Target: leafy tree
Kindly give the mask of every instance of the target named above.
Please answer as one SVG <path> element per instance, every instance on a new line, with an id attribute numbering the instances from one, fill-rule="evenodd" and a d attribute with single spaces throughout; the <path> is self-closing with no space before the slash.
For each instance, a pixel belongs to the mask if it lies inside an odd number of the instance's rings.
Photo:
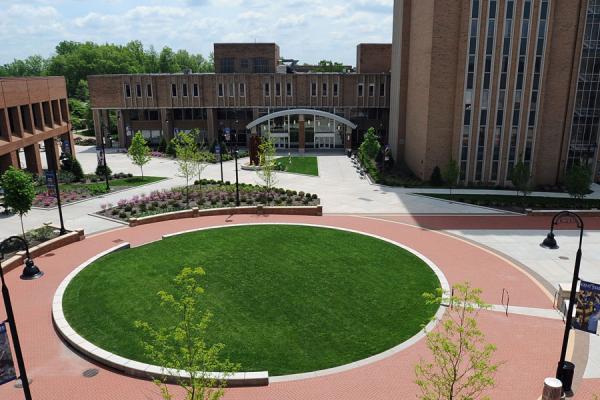
<path id="1" fill-rule="evenodd" d="M 359 152 L 362 159 L 366 158 L 370 159 L 374 159 L 377 155 L 380 150 L 381 146 L 379 142 L 378 138 L 373 127 L 370 127 L 367 131 L 362 143 L 359 148 Z"/>
<path id="2" fill-rule="evenodd" d="M 579 164 L 574 164 L 569 170 L 566 175 L 565 185 L 570 196 L 576 199 L 582 200 L 590 191 L 590 186 L 592 182 L 592 173 L 589 167 Z"/>
<path id="3" fill-rule="evenodd" d="M 459 400 L 490 399 L 481 395 L 495 384 L 495 373 L 501 364 L 493 362 L 492 358 L 496 349 L 494 345 L 486 343 L 484 334 L 478 327 L 476 318 L 479 310 L 490 307 L 480 298 L 481 290 L 470 287 L 469 283 L 455 285 L 453 294 L 449 295 L 440 289 L 435 293 L 427 293 L 423 295 L 428 304 L 450 304 L 439 328 L 427 333 L 426 344 L 434 360 L 430 361 L 422 360 L 415 366 L 416 382 L 421 391 L 420 400 Z"/>
<path id="4" fill-rule="evenodd" d="M 437 186 L 442 186 L 444 182 L 442 177 L 440 168 L 437 165 L 433 170 L 430 179 L 430 183 L 434 186 L 439 187 Z"/>
<path id="5" fill-rule="evenodd" d="M 193 182 L 195 176 L 197 176 L 202 158 L 196 141 L 196 136 L 192 131 L 191 133 L 184 132 L 179 133 L 175 141 L 176 160 L 178 167 L 178 176 L 185 178 L 186 182 L 185 190 L 186 196 L 186 203 L 189 207 L 189 190 L 190 182 Z"/>
<path id="6" fill-rule="evenodd" d="M 143 166 L 148 163 L 151 159 L 150 153 L 150 149 L 148 145 L 141 132 L 139 131 L 134 134 L 134 135 L 130 146 L 128 150 L 128 155 L 134 164 L 140 167 L 141 172 L 142 180 L 144 179 Z"/>
<path id="7" fill-rule="evenodd" d="M 529 168 L 522 161 L 518 161 L 514 166 L 511 175 L 511 180 L 513 185 L 517 191 L 522 193 L 524 197 L 528 195 L 531 191 L 531 177 Z"/>
<path id="8" fill-rule="evenodd" d="M 221 343 L 210 345 L 206 343 L 205 338 L 212 316 L 210 311 L 203 311 L 199 309 L 200 296 L 205 292 L 199 283 L 205 273 L 201 267 L 196 268 L 184 267 L 174 280 L 176 289 L 172 294 L 165 291 L 157 292 L 161 300 L 160 306 L 166 309 L 178 319 L 175 326 L 164 328 L 157 328 L 144 321 L 136 321 L 133 325 L 143 333 L 147 339 L 142 340 L 142 345 L 148 357 L 154 360 L 166 370 L 171 373 L 181 370 L 189 374 L 189 379 L 178 379 L 176 383 L 186 391 L 185 400 L 218 400 L 224 395 L 225 379 L 218 379 L 212 372 L 222 372 L 225 378 L 240 368 L 228 360 L 220 360 L 220 354 L 224 347 Z M 160 388 L 163 399 L 168 400 L 173 399 L 168 385 L 158 379 L 153 382 Z"/>
<path id="9" fill-rule="evenodd" d="M 28 173 L 10 166 L 8 170 L 3 174 L 0 183 L 4 191 L 4 201 L 5 205 L 15 211 L 19 214 L 22 229 L 23 237 L 26 240 L 23 222 L 23 215 L 30 211 L 35 195 L 35 186 L 31 175 Z"/>
<path id="10" fill-rule="evenodd" d="M 267 198 L 267 202 L 270 202 L 271 194 L 273 188 L 277 181 L 276 172 L 277 174 L 278 166 L 276 160 L 276 148 L 270 134 L 263 136 L 260 144 L 258 147 L 259 163 L 260 169 L 256 170 L 260 179 L 264 182 L 265 190 L 265 194 Z"/>
<path id="11" fill-rule="evenodd" d="M 333 62 L 329 60 L 321 60 L 318 64 L 313 70 L 316 72 L 345 72 L 346 68 L 343 63 L 335 62 Z"/>
<path id="12" fill-rule="evenodd" d="M 94 174 L 100 177 L 110 176 L 112 173 L 111 167 L 102 165 L 99 164 L 96 169 Z"/>
<path id="13" fill-rule="evenodd" d="M 453 187 L 457 185 L 459 177 L 460 171 L 457 162 L 454 160 L 450 160 L 446 167 L 444 171 L 444 180 L 449 187 L 450 194 L 452 197 L 452 191 Z"/>
<path id="14" fill-rule="evenodd" d="M 69 98 L 69 106 L 71 113 L 71 121 L 74 129 L 79 130 L 84 129 L 88 129 L 93 126 L 93 117 L 91 109 L 88 102 L 84 101 L 74 98 Z"/>

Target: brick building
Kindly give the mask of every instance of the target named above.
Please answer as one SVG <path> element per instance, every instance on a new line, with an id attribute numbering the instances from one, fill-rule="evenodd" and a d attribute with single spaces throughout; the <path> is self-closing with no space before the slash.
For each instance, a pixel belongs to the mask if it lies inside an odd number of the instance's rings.
<path id="1" fill-rule="evenodd" d="M 60 146 L 71 149 L 73 143 L 70 128 L 70 120 L 65 81 L 64 77 L 36 77 L 34 78 L 0 78 L 0 174 L 11 166 L 26 169 L 31 172 L 40 175 L 43 171 L 41 151 L 42 145 L 45 153 L 46 165 L 51 169 L 58 169 Z M 26 165 L 22 165 L 19 154 L 22 148 L 24 152 Z"/>
<path id="2" fill-rule="evenodd" d="M 97 138 L 110 122 L 109 111 L 116 111 L 119 145 L 125 147 L 129 145 L 133 132 L 139 131 L 156 146 L 163 137 L 169 141 L 176 132 L 197 128 L 209 143 L 230 130 L 232 139 L 245 146 L 250 130 L 245 128 L 260 117 L 285 110 L 310 109 L 306 113 L 295 115 L 281 115 L 255 127 L 259 131 L 271 131 L 278 147 L 305 149 L 347 148 L 361 140 L 364 133 L 370 126 L 376 128 L 381 137 L 387 140 L 387 127 L 389 119 L 389 99 L 391 46 L 379 45 L 369 52 L 371 45 L 361 44 L 362 51 L 381 56 L 364 58 L 360 64 L 365 73 L 332 73 L 300 72 L 292 66 L 281 64 L 279 47 L 273 43 L 248 43 L 214 44 L 215 73 L 138 74 L 128 75 L 100 75 L 87 77 Z M 336 117 L 312 114 L 310 110 L 327 112 Z M 349 131 L 349 125 L 357 127 Z"/>
<path id="3" fill-rule="evenodd" d="M 444 167 L 452 159 L 459 163 L 461 180 L 469 183 L 509 184 L 512 167 L 521 160 L 529 166 L 536 184 L 553 184 L 562 180 L 567 169 L 575 163 L 589 164 L 598 177 L 598 140 L 600 120 L 600 104 L 597 100 L 600 69 L 600 0 L 464 0 L 439 2 L 434 0 L 395 0 L 394 20 L 389 140 L 395 155 L 403 159 L 419 178 L 428 179 L 435 166 Z"/>

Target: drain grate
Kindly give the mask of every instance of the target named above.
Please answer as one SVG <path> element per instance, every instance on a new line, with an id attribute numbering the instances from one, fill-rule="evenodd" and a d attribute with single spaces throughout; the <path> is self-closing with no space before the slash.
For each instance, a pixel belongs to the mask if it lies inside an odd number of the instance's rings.
<path id="1" fill-rule="evenodd" d="M 559 259 L 564 260 L 569 260 L 569 257 L 563 256 L 559 256 Z"/>
<path id="2" fill-rule="evenodd" d="M 42 256 L 44 257 L 51 257 L 55 255 L 56 254 L 51 252 L 50 253 L 46 253 L 46 254 Z"/>
<path id="3" fill-rule="evenodd" d="M 113 243 L 117 243 L 117 244 L 125 241 L 121 239 L 117 239 L 112 241 Z"/>
<path id="4" fill-rule="evenodd" d="M 90 378 L 95 376 L 99 373 L 98 369 L 93 368 L 85 370 L 82 374 L 85 377 Z"/>

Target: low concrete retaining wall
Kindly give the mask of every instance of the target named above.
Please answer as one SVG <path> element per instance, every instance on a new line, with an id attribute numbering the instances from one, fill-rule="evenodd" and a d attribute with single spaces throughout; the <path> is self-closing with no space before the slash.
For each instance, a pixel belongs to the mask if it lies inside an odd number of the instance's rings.
<path id="1" fill-rule="evenodd" d="M 565 210 L 536 210 L 526 209 L 527 215 L 536 216 L 553 216 L 560 212 Z M 589 210 L 569 210 L 580 215 L 584 217 L 600 217 L 600 210 L 596 209 Z"/>
<path id="2" fill-rule="evenodd" d="M 195 207 L 190 210 L 179 211 L 138 218 L 129 218 L 129 226 L 133 227 L 152 223 L 179 219 L 186 218 L 192 218 L 206 216 L 225 215 L 254 214 L 301 215 L 318 216 L 322 216 L 323 213 L 321 205 L 316 206 L 292 206 L 288 207 L 258 206 L 205 209 L 201 210 Z"/>
<path id="3" fill-rule="evenodd" d="M 35 258 L 67 245 L 85 239 L 84 229 L 77 229 L 77 230 L 55 238 L 33 247 L 30 247 L 29 251 L 32 258 Z M 2 263 L 2 268 L 5 273 L 14 269 L 25 262 L 26 255 L 26 251 L 19 251 L 12 257 L 5 262 Z"/>

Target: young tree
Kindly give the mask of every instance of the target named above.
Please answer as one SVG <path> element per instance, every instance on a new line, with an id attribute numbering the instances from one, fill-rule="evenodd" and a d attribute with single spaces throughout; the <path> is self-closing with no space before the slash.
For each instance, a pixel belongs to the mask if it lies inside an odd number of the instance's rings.
<path id="1" fill-rule="evenodd" d="M 31 175 L 24 171 L 15 168 L 11 166 L 2 176 L 0 183 L 4 191 L 4 199 L 5 205 L 15 211 L 19 214 L 22 229 L 23 237 L 26 240 L 23 222 L 23 215 L 30 211 L 35 195 L 35 186 Z"/>
<path id="2" fill-rule="evenodd" d="M 452 196 L 452 191 L 453 187 L 457 185 L 460 172 L 457 162 L 454 160 L 450 160 L 446 167 L 444 171 L 444 180 L 449 187 L 450 196 Z"/>
<path id="3" fill-rule="evenodd" d="M 511 180 L 513 185 L 517 191 L 517 195 L 522 192 L 522 203 L 524 209 L 525 207 L 525 199 L 527 195 L 531 192 L 531 176 L 529 168 L 520 160 L 514 166 L 511 175 Z"/>
<path id="4" fill-rule="evenodd" d="M 592 173 L 589 167 L 580 164 L 576 164 L 571 167 L 567 173 L 565 182 L 568 193 L 573 198 L 581 200 L 590 192 L 590 186 L 592 182 Z"/>
<path id="5" fill-rule="evenodd" d="M 204 269 L 185 267 L 177 276 L 174 281 L 177 289 L 172 293 L 161 291 L 157 293 L 161 300 L 160 306 L 168 310 L 170 314 L 176 316 L 178 321 L 175 326 L 163 328 L 156 328 L 146 322 L 138 321 L 134 322 L 135 327 L 143 332 L 148 340 L 142 340 L 142 345 L 147 356 L 154 360 L 167 371 L 172 374 L 177 371 L 183 371 L 189 375 L 189 379 L 183 378 L 177 380 L 177 384 L 184 389 L 186 393 L 185 400 L 218 400 L 224 395 L 225 380 L 217 378 L 212 372 L 223 372 L 223 379 L 238 370 L 239 366 L 232 363 L 228 360 L 220 360 L 220 353 L 224 347 L 222 343 L 211 345 L 207 344 L 205 340 L 207 330 L 212 317 L 211 311 L 200 311 L 199 306 L 199 299 L 204 291 L 199 282 L 205 274 Z M 168 386 L 159 379 L 153 382 L 159 387 L 163 399 L 168 400 L 173 399 Z"/>
<path id="6" fill-rule="evenodd" d="M 364 161 L 364 158 L 373 159 L 376 157 L 380 150 L 381 146 L 378 139 L 374 128 L 370 127 L 367 132 L 359 148 L 359 154 Z"/>
<path id="7" fill-rule="evenodd" d="M 494 375 L 501 364 L 493 362 L 492 358 L 496 349 L 494 345 L 486 343 L 484 334 L 478 327 L 476 318 L 479 310 L 490 307 L 480 298 L 481 290 L 470 287 L 469 283 L 454 285 L 453 294 L 444 293 L 441 288 L 435 293 L 427 293 L 423 295 L 428 304 L 449 304 L 450 306 L 441 322 L 440 327 L 427 333 L 426 344 L 433 357 L 432 361 L 421 360 L 415 368 L 416 382 L 421 390 L 420 400 L 473 400 L 479 398 L 484 392 L 495 384 Z"/>
<path id="8" fill-rule="evenodd" d="M 178 134 L 175 144 L 176 160 L 178 167 L 178 176 L 185 178 L 186 182 L 186 203 L 189 207 L 189 190 L 190 182 L 193 182 L 194 178 L 198 173 L 198 164 L 201 156 L 196 140 L 196 136 L 192 133 L 183 132 Z"/>
<path id="9" fill-rule="evenodd" d="M 258 147 L 260 169 L 257 172 L 258 176 L 264 183 L 267 200 L 265 201 L 270 202 L 271 192 L 277 181 L 276 174 L 277 170 L 276 155 L 276 148 L 269 133 L 262 138 L 261 143 Z"/>
<path id="10" fill-rule="evenodd" d="M 148 163 L 151 159 L 150 153 L 150 149 L 148 145 L 141 132 L 139 131 L 134 135 L 130 146 L 128 150 L 128 155 L 134 164 L 140 167 L 141 172 L 142 180 L 144 179 L 143 166 Z"/>
<path id="11" fill-rule="evenodd" d="M 84 178 L 84 173 L 81 165 L 78 160 L 74 158 L 71 154 L 66 154 L 62 161 L 62 169 L 72 173 L 75 181 L 82 181 Z"/>

